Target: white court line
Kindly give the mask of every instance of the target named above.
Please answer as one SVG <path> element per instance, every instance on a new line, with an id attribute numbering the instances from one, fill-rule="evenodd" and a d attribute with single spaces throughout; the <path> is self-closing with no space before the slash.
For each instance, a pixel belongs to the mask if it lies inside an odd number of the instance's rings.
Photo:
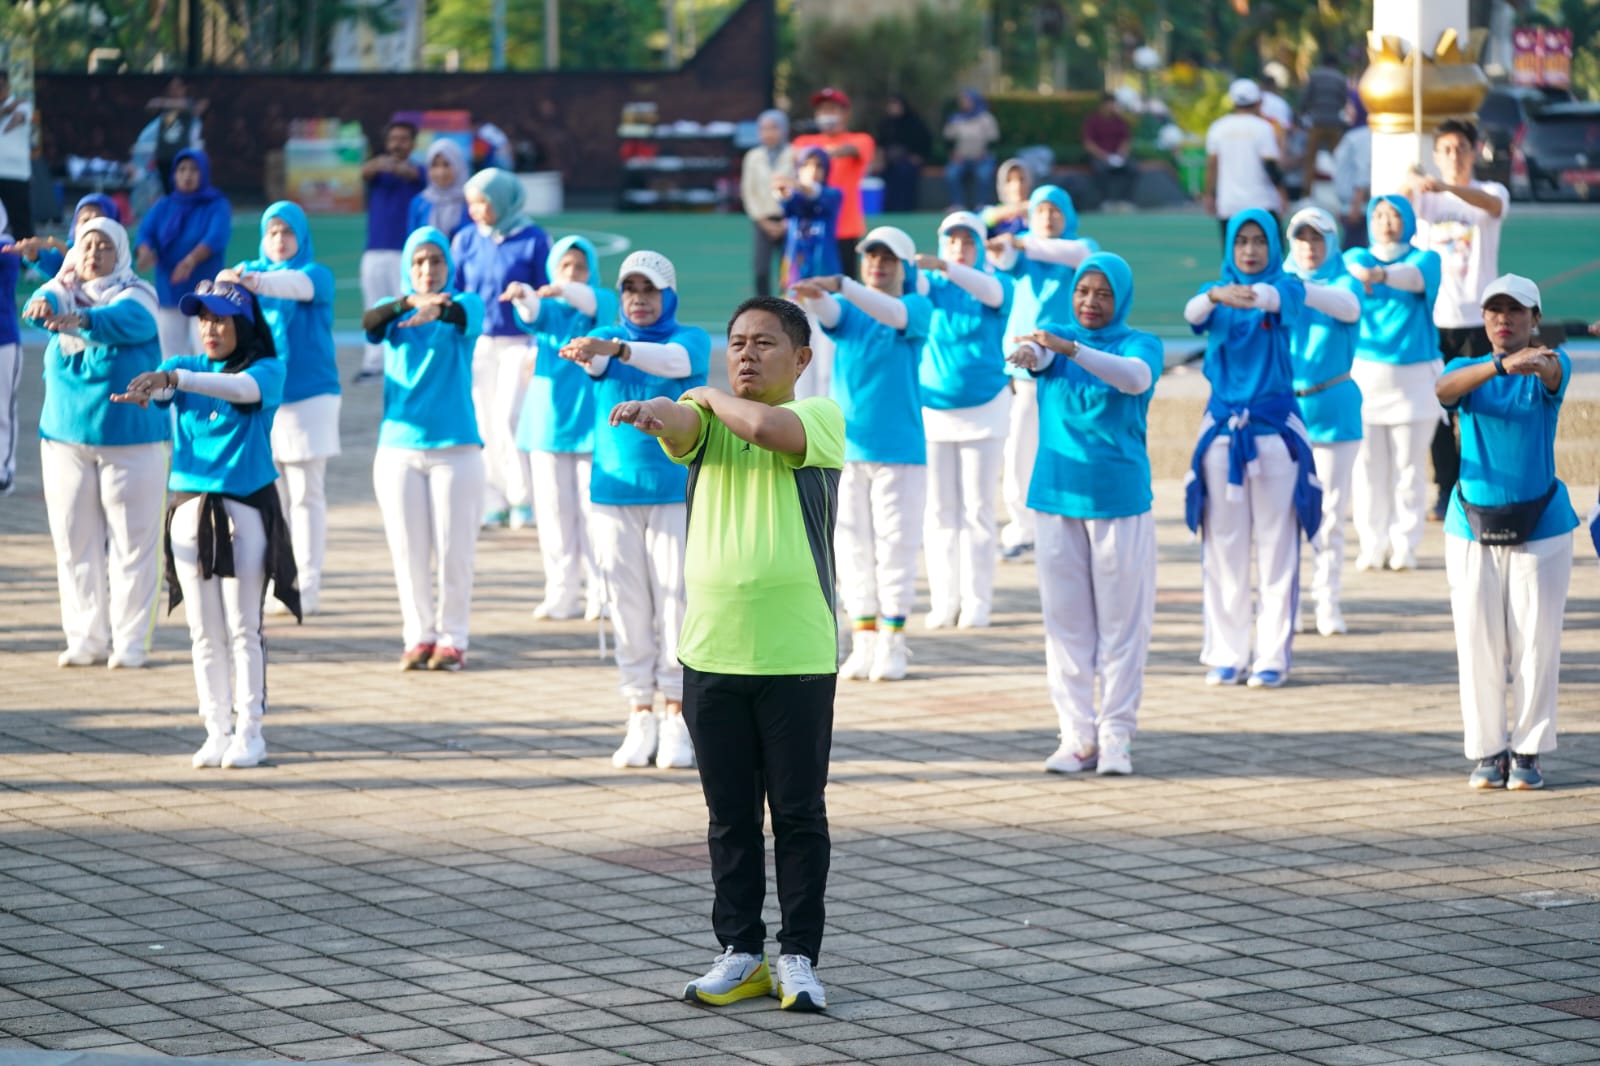
<path id="1" fill-rule="evenodd" d="M 600 257 L 625 254 L 632 246 L 632 242 L 627 236 L 613 232 L 579 229 L 570 229 L 552 235 L 554 241 L 569 235 L 580 235 L 588 238 L 594 245 Z M 336 289 L 343 290 L 360 289 L 359 277 L 353 278 L 345 277 L 336 279 Z"/>

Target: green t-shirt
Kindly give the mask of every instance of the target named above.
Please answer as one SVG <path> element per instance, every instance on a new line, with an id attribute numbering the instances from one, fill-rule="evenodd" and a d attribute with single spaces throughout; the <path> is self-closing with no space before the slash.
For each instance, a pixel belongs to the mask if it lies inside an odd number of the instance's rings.
<path id="1" fill-rule="evenodd" d="M 779 454 L 744 442 L 700 406 L 684 400 L 701 414 L 701 435 L 692 450 L 674 460 L 690 468 L 688 537 L 685 560 L 686 614 L 679 642 L 679 660 L 701 672 L 764 676 L 836 673 L 839 642 L 834 607 L 834 528 L 837 515 L 838 483 L 844 460 L 844 417 L 838 404 L 828 398 L 810 398 L 784 405 L 803 421 L 808 446 L 804 457 Z"/>

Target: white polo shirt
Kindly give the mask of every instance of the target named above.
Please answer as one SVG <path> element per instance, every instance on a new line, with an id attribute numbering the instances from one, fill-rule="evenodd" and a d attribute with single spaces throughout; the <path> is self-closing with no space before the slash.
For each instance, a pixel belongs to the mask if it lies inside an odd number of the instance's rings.
<path id="1" fill-rule="evenodd" d="M 1502 206 L 1499 218 L 1448 193 L 1421 193 L 1416 199 L 1417 231 L 1413 242 L 1417 247 L 1438 252 L 1441 262 L 1441 282 L 1434 308 L 1435 326 L 1447 328 L 1468 328 L 1482 325 L 1481 292 L 1499 275 L 1498 252 L 1502 227 L 1511 203 L 1507 187 L 1497 182 L 1472 181 L 1469 186 L 1500 199 Z"/>
<path id="2" fill-rule="evenodd" d="M 1208 130 L 1206 138 L 1206 154 L 1217 157 L 1216 206 L 1217 216 L 1223 220 L 1249 208 L 1260 208 L 1273 212 L 1279 211 L 1279 194 L 1268 174 L 1265 163 L 1279 159 L 1277 136 L 1271 123 L 1255 114 L 1236 111 L 1215 121 Z"/>

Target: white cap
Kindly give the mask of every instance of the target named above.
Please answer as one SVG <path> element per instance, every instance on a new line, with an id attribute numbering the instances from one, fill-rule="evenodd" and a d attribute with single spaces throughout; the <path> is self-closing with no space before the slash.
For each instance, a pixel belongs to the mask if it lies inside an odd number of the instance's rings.
<path id="1" fill-rule="evenodd" d="M 878 226 L 869 231 L 857 244 L 856 249 L 858 253 L 864 253 L 873 245 L 882 245 L 888 247 L 900 260 L 913 261 L 916 255 L 915 244 L 912 238 L 903 230 L 893 226 Z"/>
<path id="2" fill-rule="evenodd" d="M 1480 300 L 1480 307 L 1485 306 L 1494 297 L 1500 295 L 1508 296 L 1525 308 L 1538 309 L 1541 305 L 1540 292 L 1535 282 L 1526 277 L 1513 274 L 1506 274 L 1492 281 L 1485 289 Z"/>
<path id="3" fill-rule="evenodd" d="M 1339 233 L 1336 221 L 1327 211 L 1316 207 L 1308 207 L 1300 210 L 1292 216 L 1286 230 L 1291 240 L 1300 229 L 1307 226 L 1327 236 Z"/>
<path id="4" fill-rule="evenodd" d="M 1233 81 L 1229 87 L 1228 94 L 1233 104 L 1237 107 L 1252 107 L 1262 102 L 1262 93 L 1258 84 L 1250 78 L 1240 78 Z"/>
<path id="5" fill-rule="evenodd" d="M 976 239 L 980 244 L 986 240 L 988 235 L 987 227 L 979 216 L 969 211 L 956 211 L 946 216 L 942 221 L 939 227 L 938 232 L 941 237 L 956 229 L 967 229 L 973 232 Z"/>
<path id="6" fill-rule="evenodd" d="M 658 289 L 676 289 L 675 269 L 671 261 L 661 253 L 649 250 L 639 250 L 628 255 L 621 264 L 618 275 L 618 288 L 629 275 L 639 275 L 645 277 Z"/>

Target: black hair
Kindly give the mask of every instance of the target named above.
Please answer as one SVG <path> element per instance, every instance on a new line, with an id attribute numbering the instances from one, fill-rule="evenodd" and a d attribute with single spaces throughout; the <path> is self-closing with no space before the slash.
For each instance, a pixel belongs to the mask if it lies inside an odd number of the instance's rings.
<path id="1" fill-rule="evenodd" d="M 389 133 L 396 129 L 402 129 L 407 130 L 414 139 L 419 135 L 419 128 L 415 123 L 404 120 L 395 120 L 388 123 L 384 128 L 384 137 L 386 138 Z"/>
<path id="2" fill-rule="evenodd" d="M 810 345 L 812 329 L 807 314 L 795 302 L 772 296 L 757 296 L 746 299 L 735 310 L 729 319 L 727 329 L 730 333 L 735 322 L 748 311 L 765 311 L 776 317 L 785 336 L 798 348 Z"/>
<path id="3" fill-rule="evenodd" d="M 1476 148 L 1478 144 L 1479 133 L 1476 124 L 1468 120 L 1448 119 L 1440 125 L 1435 134 L 1436 138 L 1451 134 L 1460 136 L 1467 141 L 1469 147 Z"/>

